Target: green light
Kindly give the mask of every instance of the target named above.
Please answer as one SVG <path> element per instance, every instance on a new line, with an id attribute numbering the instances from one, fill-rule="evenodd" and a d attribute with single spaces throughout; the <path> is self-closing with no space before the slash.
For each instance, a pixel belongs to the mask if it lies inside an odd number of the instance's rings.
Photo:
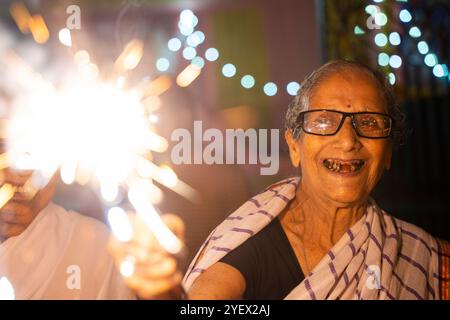
<path id="1" fill-rule="evenodd" d="M 409 33 L 411 37 L 416 38 L 420 37 L 421 36 L 421 32 L 419 28 L 415 26 L 414 25 L 411 29 L 410 27 Z"/>
<path id="2" fill-rule="evenodd" d="M 375 44 L 380 47 L 382 47 L 386 45 L 388 41 L 388 40 L 385 34 L 381 33 L 378 33 L 374 38 Z"/>
<path id="3" fill-rule="evenodd" d="M 378 54 L 378 64 L 381 66 L 385 66 L 389 65 L 390 58 L 389 55 L 383 52 Z"/>
<path id="4" fill-rule="evenodd" d="M 354 30 L 354 34 L 356 35 L 360 35 L 365 34 L 365 31 L 357 25 L 358 26 L 355 26 Z"/>

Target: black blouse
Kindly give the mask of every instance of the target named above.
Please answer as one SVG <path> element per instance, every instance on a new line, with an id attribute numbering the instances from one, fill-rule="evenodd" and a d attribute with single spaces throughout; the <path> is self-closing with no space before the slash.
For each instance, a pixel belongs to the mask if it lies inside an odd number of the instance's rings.
<path id="1" fill-rule="evenodd" d="M 304 279 L 304 275 L 299 264 L 293 249 L 284 231 L 278 218 L 275 218 L 269 225 L 222 258 L 221 262 L 228 264 L 239 270 L 245 279 L 246 283 L 246 289 L 244 293 L 244 299 L 255 300 L 263 300 L 267 299 L 280 300 L 286 296 Z"/>

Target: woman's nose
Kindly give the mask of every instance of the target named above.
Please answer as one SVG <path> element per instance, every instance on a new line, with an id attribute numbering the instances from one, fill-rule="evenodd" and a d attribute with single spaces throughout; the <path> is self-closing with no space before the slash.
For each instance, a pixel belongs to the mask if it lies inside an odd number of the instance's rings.
<path id="1" fill-rule="evenodd" d="M 358 134 L 352 124 L 350 117 L 347 117 L 339 131 L 336 133 L 337 145 L 344 151 L 350 151 L 354 149 L 358 149 L 362 146 L 361 145 Z"/>

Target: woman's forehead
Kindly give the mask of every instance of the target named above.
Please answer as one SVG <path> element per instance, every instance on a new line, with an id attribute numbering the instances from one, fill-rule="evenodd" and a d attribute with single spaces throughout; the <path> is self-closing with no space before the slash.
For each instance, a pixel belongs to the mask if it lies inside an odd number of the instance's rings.
<path id="1" fill-rule="evenodd" d="M 312 92 L 309 103 L 309 109 L 316 109 L 330 107 L 334 107 L 343 111 L 369 111 L 380 112 L 385 111 L 385 105 L 381 90 L 374 79 L 368 75 L 361 72 L 346 72 L 344 73 L 337 73 L 329 76 L 318 83 Z"/>

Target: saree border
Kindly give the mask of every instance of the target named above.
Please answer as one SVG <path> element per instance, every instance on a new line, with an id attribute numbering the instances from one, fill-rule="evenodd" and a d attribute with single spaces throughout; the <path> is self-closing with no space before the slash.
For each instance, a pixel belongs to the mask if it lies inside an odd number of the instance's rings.
<path id="1" fill-rule="evenodd" d="M 449 300 L 450 294 L 450 243 L 444 240 L 437 239 L 438 249 L 438 253 L 439 275 L 438 274 L 439 282 L 439 295 L 442 300 Z"/>

